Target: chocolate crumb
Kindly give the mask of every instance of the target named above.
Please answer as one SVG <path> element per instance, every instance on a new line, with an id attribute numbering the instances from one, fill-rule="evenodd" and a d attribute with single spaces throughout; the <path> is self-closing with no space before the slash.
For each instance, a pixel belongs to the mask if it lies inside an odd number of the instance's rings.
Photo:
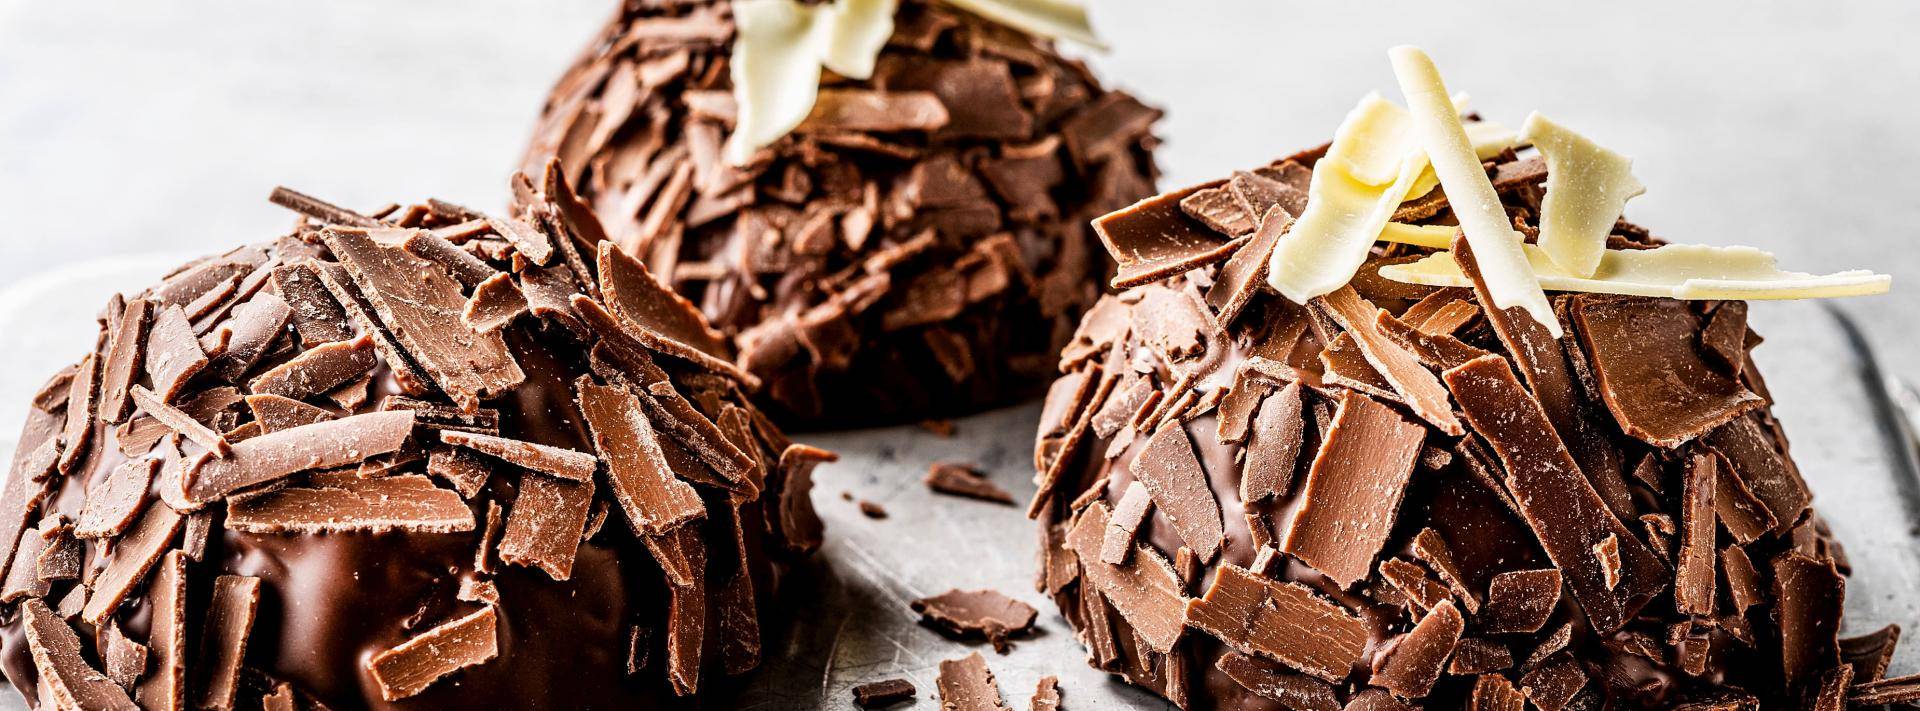
<path id="1" fill-rule="evenodd" d="M 864 499 L 857 501 L 857 507 L 862 514 L 868 518 L 879 520 L 888 518 L 889 515 L 887 509 L 879 503 Z"/>

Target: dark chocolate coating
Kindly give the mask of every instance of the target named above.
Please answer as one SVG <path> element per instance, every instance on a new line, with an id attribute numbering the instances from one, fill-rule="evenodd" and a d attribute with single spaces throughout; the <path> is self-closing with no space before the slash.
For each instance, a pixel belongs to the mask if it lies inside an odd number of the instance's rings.
<path id="1" fill-rule="evenodd" d="M 315 535 L 238 532 L 220 526 L 225 504 L 213 503 L 214 524 L 203 562 L 188 562 L 188 702 L 198 687 L 198 639 L 212 582 L 220 574 L 260 577 L 262 596 L 244 662 L 238 708 L 258 708 L 263 680 L 287 681 L 304 697 L 337 709 L 520 708 L 689 708 L 730 694 L 719 642 L 731 629 L 720 623 L 718 602 L 707 603 L 700 697 L 677 697 L 665 674 L 669 583 L 614 505 L 601 531 L 581 544 L 569 580 L 557 581 L 539 569 L 495 561 L 493 574 L 475 570 L 475 551 L 485 526 L 489 500 L 510 511 L 518 481 L 536 474 L 495 460 L 485 488 L 466 503 L 475 512 L 476 530 L 464 532 L 352 532 Z M 501 436 L 587 452 L 596 451 L 575 402 L 574 379 L 589 372 L 586 344 L 556 324 L 525 316 L 507 328 L 509 348 L 527 376 L 524 383 L 481 404 L 499 412 Z M 463 579 L 489 579 L 499 588 L 499 657 L 442 678 L 417 696 L 388 702 L 364 665 L 369 657 L 477 607 L 455 597 Z M 707 549 L 706 575 L 712 591 L 745 565 L 752 577 L 759 634 L 768 635 L 777 620 L 776 591 L 788 565 L 818 544 L 818 530 L 796 521 L 791 538 L 758 499 L 740 506 L 748 557 L 737 558 L 725 492 L 701 490 L 711 516 L 693 523 Z M 91 492 L 126 458 L 119 449 L 115 426 L 97 422 L 86 462 L 64 477 L 34 518 L 57 513 L 75 518 Z M 37 672 L 25 639 L 18 605 L 8 605 L 0 632 L 0 666 L 16 690 L 38 707 Z M 765 497 L 799 496 L 786 505 L 811 516 L 806 478 L 769 466 Z M 151 614 L 141 584 L 115 617 L 131 640 L 147 641 Z M 750 407 L 739 395 L 690 384 L 686 365 L 662 361 L 682 395 Z M 377 411 L 398 386 L 384 364 L 376 368 L 372 396 L 352 413 Z M 288 262 L 325 252 L 297 237 L 262 246 Z M 645 668 L 629 674 L 630 631 L 636 626 L 652 630 Z M 75 621 L 88 654 L 102 655 L 92 626 Z M 89 542 L 84 569 L 104 565 L 102 548 Z M 757 461 L 776 462 L 781 453 L 758 441 Z M 73 583 L 55 583 L 47 602 L 58 600 Z M 600 474 L 600 498 L 608 498 L 604 475 Z M 165 478 L 154 479 L 155 496 Z"/>
<path id="2" fill-rule="evenodd" d="M 525 173 L 535 175 L 556 155 L 580 198 L 597 212 L 613 239 L 662 274 L 734 342 L 737 362 L 766 381 L 757 398 L 783 425 L 795 428 L 892 423 L 961 414 L 1038 395 L 1052 376 L 1052 362 L 1082 312 L 1099 295 L 1106 271 L 1089 219 L 1151 194 L 1153 172 L 1147 123 L 1159 113 L 1102 86 L 1081 63 L 1055 55 L 1052 45 L 936 2 L 904 1 L 874 79 L 825 78 L 826 90 L 933 91 L 949 99 L 950 129 L 799 131 L 760 151 L 743 172 L 718 163 L 715 151 L 732 127 L 689 110 L 686 92 L 727 98 L 732 21 L 721 2 L 659 3 L 629 0 L 556 86 L 526 154 Z M 690 196 L 660 232 L 637 238 L 671 187 L 659 162 L 685 157 L 694 168 Z M 824 211 L 861 214 L 873 222 L 870 235 L 855 235 L 840 219 L 831 220 L 820 248 L 796 248 L 811 219 Z M 712 14 L 717 40 L 649 39 L 653 25 Z M 991 295 L 960 297 L 953 279 L 979 267 L 1011 282 Z M 1125 125 L 1106 150 L 1092 157 L 1069 145 L 1105 122 Z M 916 168 L 958 167 L 944 195 L 920 196 Z M 679 67 L 683 70 L 635 90 L 625 86 L 636 63 Z M 931 228 L 935 242 L 903 262 L 881 267 L 887 256 Z M 970 67 L 995 69 L 981 74 L 936 74 Z M 899 317 L 911 308 L 930 311 L 922 318 Z M 861 275 L 885 275 L 880 283 L 854 280 Z"/>

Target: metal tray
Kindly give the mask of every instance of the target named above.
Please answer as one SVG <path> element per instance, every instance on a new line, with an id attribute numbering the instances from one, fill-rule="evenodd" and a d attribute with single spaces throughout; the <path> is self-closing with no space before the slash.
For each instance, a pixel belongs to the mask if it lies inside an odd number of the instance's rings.
<path id="1" fill-rule="evenodd" d="M 1086 666 L 1084 652 L 1049 601 L 1034 591 L 1037 534 L 1021 508 L 932 494 L 921 482 L 930 462 L 959 461 L 976 465 L 1023 501 L 1032 493 L 1031 446 L 1039 406 L 1031 403 L 961 419 L 952 438 L 911 426 L 807 435 L 801 439 L 840 452 L 841 460 L 818 468 L 814 500 L 829 529 L 823 550 L 793 575 L 781 602 L 791 622 L 768 638 L 763 669 L 744 680 L 736 701 L 741 709 L 838 709 L 851 707 L 851 686 L 892 677 L 908 677 L 920 691 L 914 708 L 930 708 L 937 663 L 979 650 L 987 658 L 1011 707 L 1023 708 L 1041 676 L 1059 676 L 1070 709 L 1170 708 L 1167 704 Z M 1909 627 L 1920 617 L 1920 483 L 1913 432 L 1920 427 L 1920 391 L 1890 379 L 1845 311 L 1825 303 L 1789 302 L 1755 305 L 1755 328 L 1769 340 L 1756 351 L 1799 463 L 1816 494 L 1816 504 L 1845 546 L 1856 571 L 1848 586 L 1846 633 L 1862 633 L 1893 621 Z M 91 319 L 113 285 L 148 283 L 176 259 L 121 259 L 38 278 L 0 293 L 0 348 L 9 365 L 0 376 L 0 438 L 19 431 L 19 411 L 43 378 L 81 352 L 92 336 Z M 994 588 L 1041 610 L 1037 633 L 1000 656 L 984 643 L 956 643 L 919 624 L 907 601 L 953 588 Z M 1890 673 L 1920 672 L 1920 644 L 1904 645 Z M 842 493 L 883 504 L 890 516 L 880 520 L 866 518 Z M 18 695 L 3 694 L 0 711 L 25 708 Z"/>

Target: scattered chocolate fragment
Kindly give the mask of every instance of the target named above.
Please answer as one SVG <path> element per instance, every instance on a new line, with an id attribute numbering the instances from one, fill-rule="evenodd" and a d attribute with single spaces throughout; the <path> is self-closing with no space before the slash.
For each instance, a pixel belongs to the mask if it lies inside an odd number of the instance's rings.
<path id="1" fill-rule="evenodd" d="M 187 624 L 186 608 L 187 604 L 186 556 L 178 550 L 167 552 L 155 568 L 148 590 L 148 603 L 150 611 L 148 642 L 153 651 L 153 671 L 142 679 L 135 691 L 138 701 L 146 708 L 173 711 L 185 708 Z"/>
<path id="2" fill-rule="evenodd" d="M 319 274 L 312 265 L 301 263 L 275 267 L 272 277 L 279 294 L 291 309 L 291 321 L 303 347 L 311 348 L 325 343 L 348 340 L 353 334 L 347 314 L 321 281 Z"/>
<path id="3" fill-rule="evenodd" d="M 852 690 L 855 703 L 863 709 L 883 708 L 912 700 L 916 692 L 914 685 L 904 677 L 856 685 Z"/>
<path id="4" fill-rule="evenodd" d="M 1105 562 L 1117 565 L 1123 564 L 1133 550 L 1135 537 L 1140 526 L 1144 522 L 1152 507 L 1152 498 L 1145 485 L 1137 480 L 1128 484 L 1127 490 L 1114 509 L 1101 550 L 1100 559 Z"/>
<path id="5" fill-rule="evenodd" d="M 889 515 L 887 509 L 879 503 L 864 499 L 857 502 L 857 507 L 863 515 L 869 518 L 878 520 L 888 518 Z"/>
<path id="6" fill-rule="evenodd" d="M 1470 711 L 1525 711 L 1526 697 L 1504 677 L 1492 674 L 1484 674 L 1477 677 L 1473 686 L 1470 704 Z"/>
<path id="7" fill-rule="evenodd" d="M 1448 664 L 1447 673 L 1458 676 L 1470 676 L 1507 669 L 1515 665 L 1511 651 L 1506 645 L 1483 638 L 1466 638 L 1461 640 Z"/>
<path id="8" fill-rule="evenodd" d="M 954 637 L 985 636 L 998 652 L 1005 654 L 1010 648 L 1009 637 L 1030 631 L 1038 613 L 1029 605 L 992 590 L 978 590 L 966 591 L 955 589 L 939 595 L 912 601 L 911 608 L 921 615 L 921 621 Z"/>
<path id="9" fill-rule="evenodd" d="M 936 462 L 931 465 L 924 482 L 932 490 L 940 493 L 991 502 L 1012 505 L 1014 500 L 1012 495 L 987 478 L 984 473 L 966 464 L 951 462 Z"/>
<path id="10" fill-rule="evenodd" d="M 1041 678 L 1037 684 L 1035 692 L 1029 702 L 1029 711 L 1058 711 L 1061 707 L 1061 692 L 1058 677 L 1049 675 Z"/>
<path id="11" fill-rule="evenodd" d="M 1883 704 L 1899 704 L 1920 701 L 1920 675 L 1911 675 L 1902 677 L 1883 679 L 1856 685 L 1850 689 L 1847 699 L 1849 703 L 1855 706 L 1871 706 Z"/>
<path id="12" fill-rule="evenodd" d="M 1005 705 L 992 672 L 979 654 L 975 653 L 961 659 L 941 661 L 939 665 L 939 673 L 936 681 L 943 710 L 960 711 L 1011 711 Z"/>
<path id="13" fill-rule="evenodd" d="M 109 624 L 104 631 L 106 652 L 104 656 L 105 672 L 110 679 L 130 694 L 145 674 L 149 653 L 148 647 L 126 637 L 118 624 Z"/>
<path id="14" fill-rule="evenodd" d="M 398 645 L 369 657 L 365 663 L 367 670 L 378 684 L 383 698 L 389 701 L 396 701 L 417 695 L 441 679 L 461 669 L 488 662 L 499 654 L 496 612 L 494 606 L 482 606 L 479 610 L 433 628 Z"/>

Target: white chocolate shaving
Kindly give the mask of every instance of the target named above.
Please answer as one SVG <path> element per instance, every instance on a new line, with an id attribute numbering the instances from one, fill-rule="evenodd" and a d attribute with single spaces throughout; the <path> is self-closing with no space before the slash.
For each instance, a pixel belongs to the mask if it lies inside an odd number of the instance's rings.
<path id="1" fill-rule="evenodd" d="M 1593 274 L 1584 277 L 1564 269 L 1541 248 L 1527 244 L 1524 251 L 1541 285 L 1551 290 L 1686 299 L 1780 300 L 1871 295 L 1885 293 L 1890 288 L 1891 276 L 1861 270 L 1819 275 L 1778 270 L 1773 254 L 1747 246 L 1668 245 L 1648 250 L 1604 250 Z M 1439 252 L 1412 263 L 1382 266 L 1380 276 L 1409 284 L 1450 287 L 1471 287 L 1448 252 Z"/>
<path id="2" fill-rule="evenodd" d="M 1495 305 L 1500 308 L 1522 307 L 1558 339 L 1562 332 L 1537 278 L 1528 267 L 1521 237 L 1513 228 L 1453 106 L 1437 68 L 1422 50 L 1404 45 L 1389 51 L 1395 73 L 1407 100 L 1417 136 L 1424 145 L 1449 202 L 1474 253 Z"/>
<path id="3" fill-rule="evenodd" d="M 1070 40 L 1098 50 L 1107 48 L 1093 32 L 1085 5 L 1075 0 L 945 0 L 950 4 L 986 18 L 1037 36 Z"/>
<path id="4" fill-rule="evenodd" d="M 738 111 L 735 128 L 725 147 L 725 158 L 735 165 L 746 163 L 755 151 L 792 131 L 807 117 L 816 102 L 823 63 L 832 66 L 835 71 L 856 79 L 870 78 L 876 57 L 890 34 L 897 0 L 838 0 L 832 5 L 803 5 L 793 0 L 739 0 L 733 3 L 737 31 L 729 70 Z"/>
<path id="5" fill-rule="evenodd" d="M 834 0 L 829 4 L 804 4 L 795 0 L 736 0 L 733 5 L 736 27 L 730 72 L 739 117 L 725 147 L 725 159 L 736 166 L 750 161 L 754 152 L 786 135 L 807 118 L 817 100 L 822 66 L 850 79 L 870 79 L 880 53 L 891 34 L 899 0 Z M 946 0 L 950 4 L 983 17 L 1038 36 L 1073 40 L 1096 48 L 1105 48 L 1093 34 L 1085 7 L 1075 0 Z"/>
<path id="6" fill-rule="evenodd" d="M 1413 225 L 1401 223 L 1388 223 L 1379 235 L 1379 241 L 1404 244 L 1434 249 L 1449 249 L 1454 234 L 1458 231 L 1458 227 L 1450 225 Z"/>
<path id="7" fill-rule="evenodd" d="M 1316 163 L 1310 183 L 1306 208 L 1279 241 L 1270 257 L 1268 283 L 1283 295 L 1298 303 L 1334 291 L 1348 283 L 1364 262 L 1370 248 L 1426 165 L 1412 140 L 1407 111 L 1375 94 L 1369 94 L 1350 112 L 1337 131 L 1326 155 Z M 1385 185 L 1375 182 L 1382 155 L 1398 155 L 1393 179 Z M 1369 177 L 1355 176 L 1355 168 Z"/>
<path id="8" fill-rule="evenodd" d="M 1614 152 L 1534 111 L 1522 127 L 1522 139 L 1532 143 L 1544 157 L 1548 170 L 1539 223 L 1538 245 L 1562 270 L 1580 276 L 1592 276 L 1599 265 L 1608 236 L 1628 200 L 1645 192 L 1644 186 L 1631 174 L 1632 159 Z"/>

